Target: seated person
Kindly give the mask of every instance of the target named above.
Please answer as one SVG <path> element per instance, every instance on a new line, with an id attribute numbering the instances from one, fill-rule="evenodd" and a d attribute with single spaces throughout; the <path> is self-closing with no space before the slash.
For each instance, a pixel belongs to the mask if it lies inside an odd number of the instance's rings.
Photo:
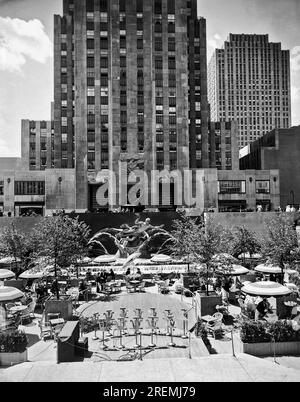
<path id="1" fill-rule="evenodd" d="M 125 275 L 128 276 L 132 275 L 131 274 L 130 268 L 129 267 L 126 271 Z"/>
<path id="2" fill-rule="evenodd" d="M 236 280 L 235 285 L 237 289 L 241 289 L 243 286 L 243 285 L 239 278 L 237 276 Z"/>
<path id="3" fill-rule="evenodd" d="M 263 299 L 256 307 L 257 315 L 259 316 L 256 318 L 260 319 L 264 319 L 267 314 L 272 312 L 270 305 L 270 304 L 267 299 L 268 298 L 263 298 Z"/>
<path id="4" fill-rule="evenodd" d="M 86 274 L 86 280 L 88 281 L 92 281 L 94 278 L 92 274 L 90 269 L 89 268 Z"/>
<path id="5" fill-rule="evenodd" d="M 223 287 L 225 286 L 222 286 L 221 291 L 222 300 L 223 304 L 227 304 L 229 299 L 229 292 L 227 292 L 225 288 Z"/>
<path id="6" fill-rule="evenodd" d="M 139 280 L 141 279 L 142 275 L 140 268 L 137 268 L 137 271 L 135 275 L 135 278 Z"/>
<path id="7" fill-rule="evenodd" d="M 51 290 L 50 288 L 51 293 L 55 295 L 55 293 L 56 295 L 59 288 L 58 281 L 57 279 L 54 279 L 53 283 L 52 281 Z"/>
<path id="8" fill-rule="evenodd" d="M 111 281 L 115 281 L 115 274 L 112 268 L 111 269 L 109 275 L 111 277 Z"/>

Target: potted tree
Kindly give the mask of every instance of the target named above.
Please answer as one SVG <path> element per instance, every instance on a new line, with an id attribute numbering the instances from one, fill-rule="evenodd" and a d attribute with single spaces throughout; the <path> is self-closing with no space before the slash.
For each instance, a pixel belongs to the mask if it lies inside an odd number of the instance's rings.
<path id="1" fill-rule="evenodd" d="M 282 269 L 281 282 L 283 284 L 284 269 L 286 264 L 291 265 L 295 264 L 298 259 L 299 261 L 300 252 L 297 234 L 292 220 L 287 215 L 282 213 L 270 218 L 265 221 L 267 232 L 262 241 L 262 256 L 271 263 L 278 265 Z"/>
<path id="2" fill-rule="evenodd" d="M 197 298 L 199 302 L 200 314 L 201 316 L 214 313 L 217 305 L 222 304 L 222 298 L 214 292 L 209 292 L 209 285 L 212 277 L 214 276 L 216 265 L 213 260 L 214 255 L 224 252 L 226 249 L 228 238 L 228 234 L 221 225 L 217 223 L 210 217 L 202 218 L 198 221 L 182 214 L 181 219 L 174 221 L 174 229 L 171 233 L 172 237 L 171 250 L 173 256 L 181 259 L 184 258 L 197 267 L 199 279 L 204 283 L 205 288 L 197 292 Z"/>
<path id="3" fill-rule="evenodd" d="M 0 332 L 0 366 L 10 366 L 14 364 L 22 363 L 27 361 L 27 351 L 28 341 L 25 333 L 15 330 L 17 331 L 6 331 Z"/>
<path id="4" fill-rule="evenodd" d="M 77 261 L 87 255 L 88 251 L 88 245 L 90 229 L 84 222 L 80 222 L 78 218 L 71 218 L 61 212 L 59 215 L 45 218 L 38 223 L 34 229 L 34 240 L 38 245 L 35 257 L 42 257 L 49 261 L 53 262 L 55 279 L 57 282 L 59 268 L 64 268 L 68 269 L 71 265 L 75 265 Z M 68 300 L 61 300 L 58 284 L 52 300 L 47 301 L 45 308 L 47 313 L 57 312 L 61 312 L 61 317 L 67 320 L 72 317 L 72 303 Z"/>

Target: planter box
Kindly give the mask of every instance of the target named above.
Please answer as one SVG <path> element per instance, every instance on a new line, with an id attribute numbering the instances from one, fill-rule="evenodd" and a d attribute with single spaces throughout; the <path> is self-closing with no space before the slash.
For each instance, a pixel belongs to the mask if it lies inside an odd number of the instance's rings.
<path id="1" fill-rule="evenodd" d="M 268 342 L 266 343 L 242 343 L 242 352 L 255 356 L 274 356 L 274 342 Z M 300 342 L 275 342 L 275 356 L 285 355 L 289 355 L 294 356 L 300 355 Z"/>
<path id="2" fill-rule="evenodd" d="M 48 313 L 60 313 L 60 318 L 62 318 L 66 321 L 70 320 L 72 318 L 73 314 L 73 310 L 72 301 L 68 300 L 57 300 L 53 299 L 55 300 L 50 300 L 46 301 L 45 306 L 45 312 L 46 318 Z"/>
<path id="3" fill-rule="evenodd" d="M 297 295 L 292 293 L 292 294 L 285 296 L 276 298 L 276 312 L 280 320 L 288 317 L 290 309 L 286 306 L 285 307 L 284 302 L 291 301 L 297 302 Z"/>
<path id="4" fill-rule="evenodd" d="M 25 352 L 21 353 L 16 352 L 12 353 L 0 353 L 0 366 L 9 366 L 17 364 L 26 362 L 27 360 L 27 350 L 26 348 Z"/>
<path id="5" fill-rule="evenodd" d="M 208 296 L 199 292 L 197 292 L 196 297 L 197 302 L 199 306 L 200 310 L 198 313 L 199 316 L 212 315 L 217 312 L 216 310 L 216 306 L 218 305 L 222 305 L 222 297 L 214 294 Z"/>

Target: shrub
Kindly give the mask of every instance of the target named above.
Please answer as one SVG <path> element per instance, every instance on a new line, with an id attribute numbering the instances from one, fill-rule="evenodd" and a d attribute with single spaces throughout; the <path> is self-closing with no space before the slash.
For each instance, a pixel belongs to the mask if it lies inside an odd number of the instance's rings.
<path id="1" fill-rule="evenodd" d="M 242 342 L 247 343 L 257 343 L 268 342 L 272 339 L 271 338 L 270 334 L 267 333 L 266 328 L 266 323 L 251 321 L 245 321 L 242 325 L 240 334 Z"/>
<path id="2" fill-rule="evenodd" d="M 273 340 L 276 342 L 281 342 L 300 341 L 300 331 L 295 331 L 292 327 L 291 322 L 287 320 L 280 320 L 273 324 L 258 322 L 250 321 L 246 321 L 242 324 L 240 333 L 242 342 L 247 343 L 256 343 L 269 342 Z"/>
<path id="3" fill-rule="evenodd" d="M 268 329 L 268 331 L 272 337 L 277 342 L 279 342 L 300 341 L 300 331 L 295 331 L 287 320 L 282 320 L 270 325 Z"/>
<path id="4" fill-rule="evenodd" d="M 82 333 L 89 333 L 95 330 L 99 329 L 99 324 L 95 322 L 96 321 L 92 318 L 88 318 L 82 317 L 80 319 L 80 325 Z"/>
<path id="5" fill-rule="evenodd" d="M 0 353 L 12 353 L 17 352 L 22 353 L 26 350 L 28 343 L 27 337 L 26 337 L 25 333 L 17 331 L 9 332 L 10 333 L 0 332 Z"/>

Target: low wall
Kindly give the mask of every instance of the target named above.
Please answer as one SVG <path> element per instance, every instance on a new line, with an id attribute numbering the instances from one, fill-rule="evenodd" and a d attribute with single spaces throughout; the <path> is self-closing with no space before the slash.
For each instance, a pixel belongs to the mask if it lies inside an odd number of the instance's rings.
<path id="1" fill-rule="evenodd" d="M 11 218 L 5 217 L 1 217 L 0 220 L 0 230 L 6 227 L 11 227 L 12 224 L 14 224 L 15 228 L 25 233 L 27 233 L 31 232 L 34 226 L 41 221 L 42 217 L 15 217 Z"/>
<path id="2" fill-rule="evenodd" d="M 205 215 L 209 216 L 225 228 L 232 229 L 238 226 L 246 226 L 250 230 L 256 232 L 261 235 L 266 233 L 265 220 L 276 216 L 278 214 L 275 212 L 249 212 L 245 213 L 233 212 L 223 213 L 209 213 Z M 296 218 L 297 214 L 288 213 L 288 216 L 294 221 Z"/>
<path id="3" fill-rule="evenodd" d="M 300 355 L 300 342 L 277 342 L 274 344 L 274 342 L 268 342 L 266 343 L 242 343 L 242 352 L 255 356 L 259 357 L 260 356 L 274 356 L 274 347 L 275 345 L 275 356 L 296 356 Z"/>
<path id="4" fill-rule="evenodd" d="M 68 214 L 73 217 L 79 217 L 79 221 L 84 221 L 91 229 L 91 235 L 93 235 L 103 228 L 118 228 L 123 224 L 133 225 L 139 215 L 141 220 L 145 220 L 147 218 L 151 218 L 151 224 L 157 226 L 164 225 L 164 229 L 170 231 L 172 228 L 173 221 L 180 218 L 179 214 L 175 212 L 147 213 L 136 214 L 134 213 L 111 213 L 109 212 L 105 213 Z M 43 218 L 39 217 L 16 217 L 12 218 L 4 217 L 0 217 L 0 230 L 5 227 L 10 227 L 13 223 L 16 229 L 18 229 L 23 232 L 27 233 L 31 232 L 33 228 Z"/>

